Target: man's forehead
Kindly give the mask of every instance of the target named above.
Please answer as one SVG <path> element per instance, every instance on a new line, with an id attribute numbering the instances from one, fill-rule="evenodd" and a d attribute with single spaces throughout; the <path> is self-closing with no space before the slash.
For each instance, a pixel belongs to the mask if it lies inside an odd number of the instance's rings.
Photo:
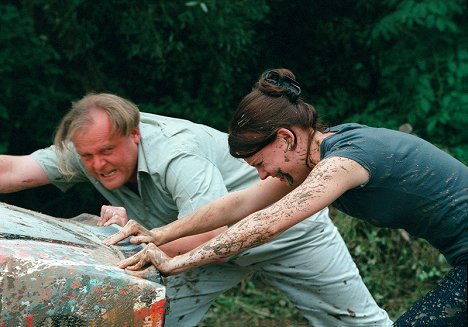
<path id="1" fill-rule="evenodd" d="M 91 110 L 88 115 L 88 118 L 85 124 L 79 128 L 77 128 L 71 137 L 71 139 L 78 137 L 88 136 L 92 137 L 93 135 L 106 134 L 112 134 L 112 124 L 108 115 L 102 110 Z"/>

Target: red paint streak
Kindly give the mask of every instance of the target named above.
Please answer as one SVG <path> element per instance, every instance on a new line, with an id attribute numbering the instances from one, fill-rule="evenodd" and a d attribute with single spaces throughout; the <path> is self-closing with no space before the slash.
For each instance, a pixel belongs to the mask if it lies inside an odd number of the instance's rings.
<path id="1" fill-rule="evenodd" d="M 33 327 L 33 317 L 31 314 L 27 316 L 26 319 L 26 326 L 29 327 Z"/>
<path id="2" fill-rule="evenodd" d="M 152 304 L 149 310 L 147 308 L 143 308 L 139 310 L 134 312 L 135 319 L 135 327 L 140 326 L 162 327 L 165 308 L 165 300 L 161 300 L 157 302 Z"/>

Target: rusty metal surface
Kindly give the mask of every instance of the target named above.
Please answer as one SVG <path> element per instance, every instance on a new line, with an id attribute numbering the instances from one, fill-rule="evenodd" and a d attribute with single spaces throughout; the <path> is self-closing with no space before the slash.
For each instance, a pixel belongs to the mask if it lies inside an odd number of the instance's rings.
<path id="1" fill-rule="evenodd" d="M 165 299 L 165 288 L 159 283 L 161 277 L 153 266 L 141 273 L 130 273 L 115 266 L 121 259 L 138 251 L 142 247 L 126 242 L 121 245 L 108 247 L 101 244 L 101 239 L 118 231 L 118 226 L 100 227 L 95 226 L 97 217 L 85 214 L 73 219 L 64 219 L 56 218 L 6 204 L 0 202 L 0 326 L 162 326 L 163 322 Z"/>

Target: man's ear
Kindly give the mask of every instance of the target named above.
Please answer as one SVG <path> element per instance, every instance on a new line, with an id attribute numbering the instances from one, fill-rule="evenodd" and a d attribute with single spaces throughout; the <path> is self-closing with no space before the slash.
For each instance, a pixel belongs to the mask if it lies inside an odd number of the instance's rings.
<path id="1" fill-rule="evenodd" d="M 141 137 L 140 132 L 138 128 L 136 128 L 131 132 L 130 136 L 133 141 L 137 144 L 139 144 Z"/>

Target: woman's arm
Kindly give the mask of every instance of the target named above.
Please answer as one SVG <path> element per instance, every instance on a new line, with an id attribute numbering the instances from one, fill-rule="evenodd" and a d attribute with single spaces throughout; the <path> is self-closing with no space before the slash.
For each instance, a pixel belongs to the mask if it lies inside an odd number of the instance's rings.
<path id="1" fill-rule="evenodd" d="M 290 227 L 307 218 L 329 205 L 346 191 L 367 182 L 369 175 L 365 169 L 353 160 L 340 157 L 333 157 L 320 162 L 301 185 L 274 204 L 260 211 L 253 213 L 210 241 L 187 253 L 173 258 L 169 258 L 153 244 L 148 245 L 145 249 L 120 263 L 120 267 L 126 267 L 132 270 L 142 268 L 147 262 L 152 262 L 163 274 L 176 274 L 201 265 L 211 263 L 238 253 L 252 247 L 268 242 Z M 197 221 L 200 217 L 194 216 L 193 221 Z M 204 214 L 210 215 L 209 211 Z"/>
<path id="2" fill-rule="evenodd" d="M 151 242 L 157 245 L 161 245 L 183 237 L 202 233 L 215 230 L 223 226 L 232 224 L 242 219 L 248 215 L 273 203 L 289 192 L 291 187 L 277 179 L 271 178 L 267 178 L 246 189 L 230 193 L 204 206 L 192 213 L 167 225 L 148 231 L 136 222 L 134 220 L 130 220 L 121 231 L 104 240 L 103 243 L 109 245 L 114 244 L 130 236 L 134 236 L 131 241 L 133 243 L 147 243 Z"/>

